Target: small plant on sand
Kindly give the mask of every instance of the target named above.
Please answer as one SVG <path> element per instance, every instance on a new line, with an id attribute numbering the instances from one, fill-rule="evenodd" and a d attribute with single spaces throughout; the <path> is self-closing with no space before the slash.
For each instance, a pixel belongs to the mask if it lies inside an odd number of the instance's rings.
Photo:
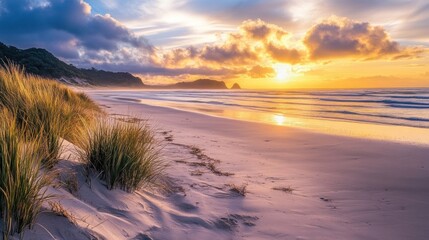
<path id="1" fill-rule="evenodd" d="M 190 149 L 190 153 L 197 156 L 198 159 L 201 159 L 203 157 L 202 150 L 199 148 L 195 146 L 191 146 Z"/>
<path id="2" fill-rule="evenodd" d="M 247 189 L 247 184 L 237 185 L 233 184 L 229 184 L 228 186 L 230 191 L 242 196 L 246 196 L 247 192 L 248 192 Z"/>
<path id="3" fill-rule="evenodd" d="M 39 212 L 43 202 L 46 200 L 45 189 L 50 184 L 52 179 L 49 174 L 41 172 L 41 161 L 42 157 L 37 149 L 40 147 L 40 140 L 25 141 L 24 136 L 15 125 L 16 120 L 8 112 L 3 110 L 0 120 L 0 208 L 1 220 L 3 228 L 3 239 L 8 239 L 11 234 L 15 233 L 22 234 L 26 227 L 32 227 L 36 217 Z"/>
<path id="4" fill-rule="evenodd" d="M 287 193 L 291 193 L 295 190 L 293 188 L 289 187 L 273 187 L 272 189 L 277 191 L 281 191 Z"/>
<path id="5" fill-rule="evenodd" d="M 71 171 L 66 173 L 65 173 L 62 182 L 61 180 L 61 185 L 66 189 L 72 194 L 76 194 L 77 193 L 79 189 L 79 185 L 78 181 L 77 174 L 76 172 Z"/>
<path id="6" fill-rule="evenodd" d="M 51 208 L 51 211 L 57 215 L 60 216 L 64 217 L 68 219 L 71 224 L 77 225 L 76 217 L 71 213 L 64 208 L 59 202 L 50 201 L 48 203 Z"/>
<path id="7" fill-rule="evenodd" d="M 118 187 L 126 191 L 131 192 L 137 189 L 145 184 L 152 183 L 159 177 L 163 169 L 163 165 L 159 156 L 159 151 L 156 147 L 156 143 L 152 132 L 146 124 L 140 122 L 136 123 L 130 123 L 119 121 L 112 119 L 101 119 L 93 128 L 88 130 L 87 140 L 82 144 L 82 150 L 80 150 L 80 158 L 87 163 L 89 168 L 94 169 L 100 173 L 100 178 L 105 181 L 109 189 Z"/>

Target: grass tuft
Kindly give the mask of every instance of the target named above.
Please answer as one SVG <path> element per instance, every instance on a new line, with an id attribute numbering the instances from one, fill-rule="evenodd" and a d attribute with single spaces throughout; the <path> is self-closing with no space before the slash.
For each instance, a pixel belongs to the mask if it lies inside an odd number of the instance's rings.
<path id="1" fill-rule="evenodd" d="M 281 191 L 287 193 L 291 193 L 295 190 L 293 188 L 289 187 L 273 187 L 272 189 L 277 191 Z"/>
<path id="2" fill-rule="evenodd" d="M 46 187 L 50 185 L 54 176 L 53 171 L 44 171 L 42 167 L 51 168 L 55 165 L 61 153 L 61 146 L 64 139 L 76 144 L 86 128 L 92 124 L 93 116 L 102 114 L 101 110 L 85 93 L 76 93 L 64 85 L 54 81 L 31 75 L 25 74 L 24 69 L 8 61 L 0 67 L 0 112 L 1 116 L 0 121 L 0 219 L 3 230 L 3 239 L 8 239 L 11 234 L 17 233 L 22 235 L 25 228 L 31 228 L 44 201 L 50 197 L 46 195 Z"/>
<path id="3" fill-rule="evenodd" d="M 93 129 L 88 131 L 87 141 L 82 144 L 82 149 L 80 152 L 81 159 L 88 164 L 88 167 L 94 169 L 100 173 L 100 178 L 106 182 L 108 188 L 111 189 L 118 187 L 126 191 L 131 192 L 141 187 L 145 184 L 155 183 L 156 179 L 160 176 L 164 166 L 160 160 L 159 151 L 156 147 L 156 142 L 153 134 L 147 125 L 140 122 L 134 123 L 123 122 L 112 119 L 101 119 Z"/>
<path id="4" fill-rule="evenodd" d="M 248 192 L 247 189 L 247 184 L 237 185 L 233 184 L 229 184 L 228 186 L 230 191 L 237 194 L 242 196 L 246 196 L 247 192 Z"/>
<path id="5" fill-rule="evenodd" d="M 59 202 L 50 201 L 48 203 L 50 207 L 52 212 L 59 216 L 61 216 L 66 218 L 70 221 L 69 222 L 77 226 L 78 225 L 75 216 L 64 208 Z"/>
<path id="6" fill-rule="evenodd" d="M 81 136 L 85 127 L 91 124 L 94 114 L 100 114 L 101 110 L 85 93 L 76 93 L 58 82 L 31 75 L 25 74 L 24 69 L 12 63 L 8 63 L 5 67 L 0 67 L 0 108 L 6 109 L 14 115 L 18 128 L 29 138 L 39 138 L 43 141 L 40 150 L 44 153 L 43 164 L 49 168 L 56 164 L 60 151 L 60 147 L 64 139 L 76 144 Z"/>
<path id="7" fill-rule="evenodd" d="M 41 141 L 38 139 L 30 141 L 25 141 L 25 137 L 19 130 L 16 125 L 16 121 L 11 114 L 4 110 L 0 119 L 0 210 L 3 229 L 3 239 L 8 239 L 9 235 L 16 233 L 22 234 L 24 229 L 32 226 L 44 200 L 49 197 L 45 193 L 44 189 L 51 183 L 52 179 L 50 175 L 41 171 L 41 161 L 42 157 L 38 149 L 41 145 Z"/>

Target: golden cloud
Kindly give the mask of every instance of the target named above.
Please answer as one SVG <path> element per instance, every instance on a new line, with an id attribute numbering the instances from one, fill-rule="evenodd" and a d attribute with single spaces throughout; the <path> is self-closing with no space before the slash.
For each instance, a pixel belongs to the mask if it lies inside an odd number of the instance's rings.
<path id="1" fill-rule="evenodd" d="M 335 16 L 329 18 L 314 26 L 306 33 L 303 42 L 307 48 L 308 54 L 310 60 L 330 59 L 339 58 L 351 58 L 361 60 L 369 60 L 385 58 L 390 59 L 408 58 L 415 57 L 422 50 L 418 48 L 411 48 L 401 47 L 397 42 L 393 41 L 382 27 L 378 26 L 373 26 L 366 22 L 359 22 L 344 18 L 340 18 Z"/>
<path id="2" fill-rule="evenodd" d="M 257 66 L 253 66 L 248 72 L 248 75 L 252 77 L 253 78 L 260 78 L 273 77 L 275 73 L 274 69 L 270 67 L 264 67 L 259 65 L 255 65 Z"/>
<path id="3" fill-rule="evenodd" d="M 280 27 L 276 25 L 267 23 L 259 19 L 255 20 L 249 20 L 245 21 L 241 24 L 239 28 L 242 34 L 243 35 L 249 38 L 258 40 L 265 41 L 268 39 L 276 39 L 280 41 L 285 38 L 289 36 L 290 36 L 290 34 Z"/>
<path id="4" fill-rule="evenodd" d="M 300 63 L 305 57 L 305 52 L 301 51 L 298 50 L 294 48 L 290 48 L 283 46 L 279 46 L 272 43 L 268 43 L 270 44 L 267 44 L 266 49 L 267 53 L 269 53 L 272 59 L 277 61 L 280 62 L 294 64 Z"/>
<path id="5" fill-rule="evenodd" d="M 222 35 L 220 41 L 197 48 L 192 47 L 188 48 L 180 48 L 168 51 L 154 61 L 156 63 L 163 66 L 176 68 L 197 67 L 210 67 L 214 69 L 228 67 L 232 70 L 242 68 L 252 69 L 256 62 L 257 66 L 252 70 L 248 71 L 248 75 L 252 77 L 259 77 L 267 74 L 273 71 L 270 67 L 273 63 L 280 62 L 295 64 L 300 62 L 305 56 L 305 52 L 294 47 L 292 41 L 290 41 L 290 34 L 277 25 L 266 23 L 259 19 L 257 20 L 249 20 L 245 21 L 239 26 L 238 31 Z M 262 73 L 256 73 L 257 70 L 263 70 Z"/>
<path id="6" fill-rule="evenodd" d="M 320 60 L 345 58 L 359 60 L 412 58 L 418 56 L 423 50 L 418 47 L 402 47 L 397 42 L 393 41 L 382 27 L 372 25 L 368 23 L 355 21 L 345 18 L 331 17 L 310 28 L 302 39 L 294 39 L 291 34 L 279 26 L 267 23 L 259 19 L 243 21 L 236 32 L 220 35 L 219 41 L 199 47 L 178 48 L 167 52 L 158 57 L 154 62 L 160 66 L 171 68 L 191 69 L 200 68 L 217 70 L 221 69 L 233 72 L 241 72 L 246 69 L 245 74 L 249 77 L 255 78 L 272 77 L 274 72 L 271 66 L 277 63 L 298 64 L 303 65 Z"/>

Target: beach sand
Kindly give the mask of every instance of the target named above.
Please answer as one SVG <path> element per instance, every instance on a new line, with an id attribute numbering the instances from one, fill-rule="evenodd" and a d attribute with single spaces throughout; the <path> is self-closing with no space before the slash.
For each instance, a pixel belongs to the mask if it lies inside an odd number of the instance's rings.
<path id="1" fill-rule="evenodd" d="M 58 239 L 90 239 L 91 235 L 101 239 L 396 239 L 429 239 L 429 147 L 314 133 L 300 129 L 219 118 L 171 109 L 121 101 L 115 101 L 92 92 L 87 92 L 108 112 L 118 118 L 130 115 L 145 119 L 156 132 L 163 147 L 162 156 L 167 165 L 166 174 L 173 190 L 169 193 L 155 189 L 145 189 L 132 194 L 117 190 L 109 191 L 94 177 L 87 178 L 82 174 L 78 175 L 79 190 L 72 194 L 61 188 L 51 188 L 48 192 L 63 196 L 57 201 L 77 219 L 73 224 L 63 217 L 43 212 L 37 220 L 45 229 L 38 225 L 26 232 L 25 239 L 51 238 L 49 234 Z M 59 165 L 60 169 L 82 169 L 81 165 L 73 159 L 73 151 L 69 150 Z M 232 185 L 247 186 L 245 196 L 230 190 Z"/>

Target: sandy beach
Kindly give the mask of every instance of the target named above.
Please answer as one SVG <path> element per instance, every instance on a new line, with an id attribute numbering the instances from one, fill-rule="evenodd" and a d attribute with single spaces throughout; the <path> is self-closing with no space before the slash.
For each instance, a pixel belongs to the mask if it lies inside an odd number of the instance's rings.
<path id="1" fill-rule="evenodd" d="M 0 0 L 0 186 L 0 239 L 11 240 L 271 240 L 429 240 L 429 0 L 324 0 L 220 0 L 95 1 L 91 0 Z"/>
<path id="2" fill-rule="evenodd" d="M 103 239 L 413 239 L 427 239 L 429 235 L 429 169 L 428 161 L 429 147 L 313 133 L 300 129 L 219 118 L 171 109 L 110 99 L 90 90 L 88 94 L 108 112 L 117 117 L 132 115 L 148 120 L 163 145 L 162 153 L 164 161 L 169 165 L 165 171 L 175 191 L 168 193 L 147 189 L 130 195 L 119 190 L 108 191 L 97 181 L 90 187 L 84 184 L 77 193 L 82 197 L 71 197 L 60 202 L 79 219 L 87 216 L 84 223 L 77 220 L 79 226 L 92 229 L 93 235 Z M 56 236 L 79 233 L 71 229 L 66 230 L 57 225 L 49 231 Z M 230 184 L 247 185 L 245 197 L 230 190 Z M 34 232 L 42 234 L 40 228 L 35 226 Z M 42 214 L 40 220 L 52 219 Z M 60 163 L 73 165 L 72 160 Z M 31 234 L 26 234 L 26 238 L 31 239 Z M 208 163 L 213 163 L 214 167 L 210 168 Z"/>

